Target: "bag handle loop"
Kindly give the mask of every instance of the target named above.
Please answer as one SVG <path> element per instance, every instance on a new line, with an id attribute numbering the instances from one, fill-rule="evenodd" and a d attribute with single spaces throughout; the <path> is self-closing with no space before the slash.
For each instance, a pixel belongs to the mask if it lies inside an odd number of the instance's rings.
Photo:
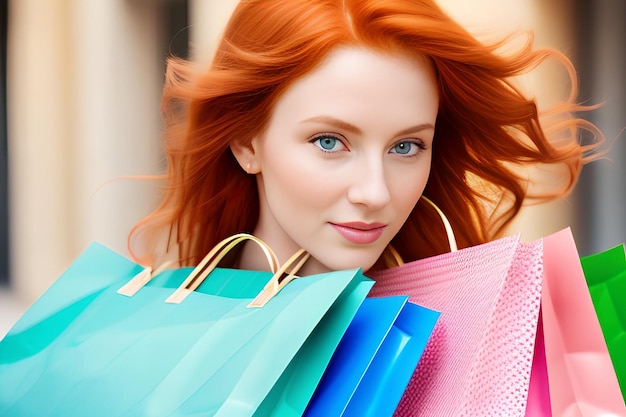
<path id="1" fill-rule="evenodd" d="M 251 308 L 258 308 L 262 307 L 291 281 L 295 278 L 298 278 L 297 273 L 310 257 L 310 254 L 303 249 L 300 249 L 285 262 L 251 303 L 246 307 Z M 286 273 L 288 275 L 283 278 Z"/>
<path id="2" fill-rule="evenodd" d="M 441 209 L 431 200 L 422 194 L 421 198 L 427 203 L 435 209 L 442 221 L 446 232 L 450 250 L 450 252 L 454 252 L 458 250 L 456 239 L 453 230 L 449 221 Z M 388 268 L 389 267 L 394 267 L 403 265 L 404 261 L 396 249 L 390 244 L 386 249 L 384 253 L 384 260 Z"/>
<path id="3" fill-rule="evenodd" d="M 200 262 L 190 274 L 181 286 L 187 287 L 191 283 L 197 278 L 201 279 L 198 283 L 194 285 L 192 290 L 195 290 L 206 277 L 211 272 L 230 250 L 243 241 L 251 240 L 258 244 L 263 251 L 270 266 L 271 272 L 277 272 L 279 263 L 277 257 L 268 245 L 260 239 L 250 234 L 240 233 L 229 237 L 218 243 Z M 150 267 L 145 268 L 117 291 L 120 294 L 131 297 L 151 280 L 155 276 L 162 272 L 174 264 L 175 260 L 171 260 L 162 264 L 154 270 Z M 201 277 L 198 275 L 206 268 L 207 273 Z M 213 261 L 207 268 L 206 265 Z"/>
<path id="4" fill-rule="evenodd" d="M 443 223 L 445 228 L 450 249 L 451 252 L 454 252 L 458 250 L 456 239 L 451 225 L 449 221 L 441 209 L 431 200 L 422 194 L 421 198 L 435 209 L 437 213 L 440 217 Z"/>
<path id="5" fill-rule="evenodd" d="M 195 291 L 206 278 L 217 266 L 222 259 L 237 245 L 242 242 L 250 240 L 258 244 L 263 251 L 268 261 L 271 271 L 276 273 L 279 263 L 277 257 L 268 245 L 260 239 L 250 234 L 245 233 L 241 233 L 229 237 L 217 244 L 202 260 L 194 269 L 176 291 L 169 296 L 165 301 L 168 303 L 180 304 L 191 292 Z"/>

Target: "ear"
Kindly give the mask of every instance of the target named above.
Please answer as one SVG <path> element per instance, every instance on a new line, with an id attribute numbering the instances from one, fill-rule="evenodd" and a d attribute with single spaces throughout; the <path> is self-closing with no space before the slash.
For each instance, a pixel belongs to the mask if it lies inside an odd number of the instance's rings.
<path id="1" fill-rule="evenodd" d="M 260 173 L 261 169 L 260 168 L 258 146 L 259 148 L 259 139 L 256 137 L 249 141 L 243 139 L 239 139 L 231 142 L 230 147 L 231 151 L 241 167 L 246 173 L 251 175 Z"/>

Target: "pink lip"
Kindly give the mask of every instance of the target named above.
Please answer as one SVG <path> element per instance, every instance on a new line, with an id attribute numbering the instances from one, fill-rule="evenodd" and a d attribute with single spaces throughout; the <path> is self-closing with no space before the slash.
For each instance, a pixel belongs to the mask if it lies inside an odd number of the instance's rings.
<path id="1" fill-rule="evenodd" d="M 375 242 L 382 234 L 383 230 L 387 225 L 380 223 L 349 222 L 340 224 L 330 223 L 342 237 L 354 244 L 369 244 Z"/>

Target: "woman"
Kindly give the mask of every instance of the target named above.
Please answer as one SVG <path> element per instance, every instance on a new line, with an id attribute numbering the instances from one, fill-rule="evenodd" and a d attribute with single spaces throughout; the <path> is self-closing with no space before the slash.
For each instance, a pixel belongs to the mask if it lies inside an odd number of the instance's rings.
<path id="1" fill-rule="evenodd" d="M 575 140 L 581 127 L 598 134 L 593 126 L 570 116 L 581 108 L 572 101 L 576 95 L 575 73 L 568 59 L 553 51 L 532 51 L 532 37 L 523 48 L 507 57 L 495 53 L 503 44 L 483 46 L 429 0 L 244 0 L 235 10 L 209 69 L 199 69 L 179 59 L 170 59 L 163 96 L 166 124 L 167 186 L 161 206 L 135 227 L 130 237 L 142 237 L 149 251 L 140 261 L 154 264 L 171 252 L 183 264 L 196 264 L 219 240 L 238 232 L 250 232 L 267 241 L 283 263 L 299 245 L 312 254 L 306 273 L 359 266 L 366 270 L 384 268 L 387 256 L 396 250 L 405 262 L 448 251 L 448 241 L 435 210 L 419 200 L 422 194 L 437 204 L 450 220 L 460 248 L 491 241 L 512 221 L 526 198 L 548 200 L 564 196 L 574 186 L 580 170 L 595 146 L 582 146 Z M 525 97 L 509 80 L 527 72 L 549 57 L 556 57 L 571 73 L 571 99 L 553 112 L 554 126 L 542 126 L 535 102 Z M 556 191 L 539 195 L 529 194 L 532 183 L 522 170 L 533 163 L 563 168 Z M 253 249 L 246 247 L 231 259 L 232 265 L 243 268 L 264 268 Z M 163 230 L 169 236 L 165 248 L 155 244 Z M 559 144 L 548 139 L 547 130 L 560 138 Z"/>
<path id="2" fill-rule="evenodd" d="M 405 263 L 449 251 L 449 242 L 437 212 L 422 196 L 434 201 L 450 221 L 460 248 L 492 241 L 511 222 L 526 199 L 547 201 L 564 196 L 573 188 L 582 167 L 600 143 L 584 147 L 575 140 L 581 128 L 601 137 L 594 126 L 571 115 L 585 109 L 575 104 L 576 88 L 575 72 L 567 58 L 554 51 L 533 51 L 531 37 L 523 47 L 507 56 L 497 53 L 504 43 L 485 46 L 471 36 L 429 0 L 244 0 L 237 7 L 208 70 L 178 59 L 170 59 L 163 99 L 166 123 L 167 188 L 161 206 L 135 227 L 131 237 L 147 242 L 147 254 L 139 262 L 157 264 L 170 255 L 184 265 L 194 265 L 221 240 L 238 232 L 250 232 L 268 243 L 283 263 L 300 247 L 312 254 L 299 275 L 358 267 L 371 272 L 384 268 L 398 255 Z M 528 72 L 548 58 L 557 58 L 569 72 L 572 89 L 569 100 L 548 114 L 552 123 L 542 125 L 535 102 L 516 89 L 511 78 Z M 254 245 L 246 245 L 228 260 L 232 267 L 267 271 L 268 267 Z M 550 185 L 550 192 L 532 193 L 537 185 L 527 178 L 527 168 L 536 165 L 563 170 Z M 413 415 L 412 405 L 403 404 L 404 415 Z M 157 244 L 165 234 L 165 246 Z"/>

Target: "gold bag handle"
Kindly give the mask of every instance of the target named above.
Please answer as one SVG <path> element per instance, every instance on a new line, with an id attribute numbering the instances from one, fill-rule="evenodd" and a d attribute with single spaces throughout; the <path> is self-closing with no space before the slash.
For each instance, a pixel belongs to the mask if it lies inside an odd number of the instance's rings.
<path id="1" fill-rule="evenodd" d="M 250 234 L 244 233 L 240 233 L 225 239 L 216 245 L 202 260 L 189 275 L 176 291 L 165 300 L 168 303 L 178 304 L 184 300 L 191 292 L 195 291 L 211 272 L 216 268 L 219 263 L 235 246 L 244 241 L 250 240 L 258 244 L 263 251 L 270 265 L 271 272 L 277 273 L 279 263 L 277 257 L 268 245 L 260 239 Z"/>
<path id="2" fill-rule="evenodd" d="M 295 278 L 298 278 L 297 273 L 306 262 L 310 256 L 304 249 L 300 249 L 290 258 L 283 264 L 257 296 L 247 307 L 250 308 L 259 308 L 263 306 L 290 282 Z M 286 273 L 286 277 L 282 278 Z"/>
<path id="3" fill-rule="evenodd" d="M 142 271 L 137 274 L 128 282 L 123 286 L 117 290 L 117 293 L 124 295 L 128 297 L 132 297 L 155 276 L 162 272 L 171 266 L 176 262 L 171 260 L 162 264 L 157 268 L 153 270 L 151 267 L 145 267 Z"/>
<path id="4" fill-rule="evenodd" d="M 440 217 L 444 225 L 446 232 L 451 253 L 458 250 L 458 248 L 455 236 L 453 230 L 449 221 L 445 215 L 439 207 L 431 200 L 423 195 L 422 194 L 421 198 L 433 207 L 436 211 Z"/>
<path id="5" fill-rule="evenodd" d="M 452 228 L 448 219 L 440 208 L 431 200 L 422 194 L 421 198 L 427 203 L 435 209 L 442 221 L 446 232 L 451 253 L 458 250 L 456 239 Z M 404 265 L 404 262 L 402 258 L 395 248 L 391 244 L 387 248 L 387 253 L 384 259 L 386 263 L 387 267 L 392 267 Z"/>

